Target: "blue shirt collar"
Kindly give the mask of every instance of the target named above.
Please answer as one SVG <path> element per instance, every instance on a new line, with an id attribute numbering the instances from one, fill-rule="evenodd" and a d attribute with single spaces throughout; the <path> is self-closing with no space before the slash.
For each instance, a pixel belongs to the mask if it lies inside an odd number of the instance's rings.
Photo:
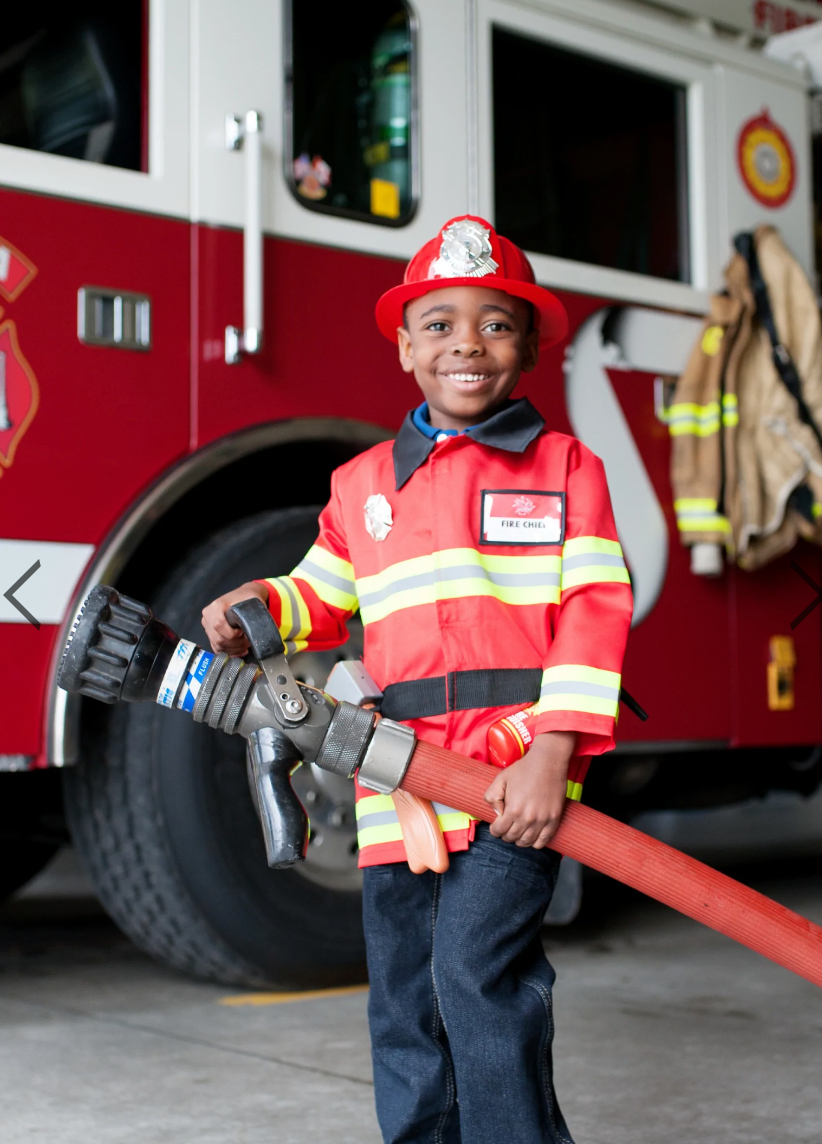
<path id="1" fill-rule="evenodd" d="M 452 429 L 442 429 L 431 426 L 429 411 L 427 402 L 424 402 L 412 411 L 412 420 L 416 428 L 420 430 L 425 436 L 436 441 L 441 435 L 454 436 L 458 436 L 460 431 Z M 472 426 L 462 431 L 468 433 L 477 426 Z"/>

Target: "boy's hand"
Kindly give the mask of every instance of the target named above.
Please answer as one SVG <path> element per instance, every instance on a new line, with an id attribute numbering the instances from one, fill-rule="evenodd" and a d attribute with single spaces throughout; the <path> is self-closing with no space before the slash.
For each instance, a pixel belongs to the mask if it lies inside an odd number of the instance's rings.
<path id="1" fill-rule="evenodd" d="M 485 793 L 485 800 L 497 810 L 498 816 L 490 828 L 493 835 L 523 847 L 544 848 L 553 836 L 558 826 L 565 806 L 568 768 L 576 740 L 576 732 L 552 731 L 536 736 L 533 745 L 524 757 L 499 773 Z"/>
<path id="2" fill-rule="evenodd" d="M 232 656 L 244 656 L 248 654 L 249 648 L 247 639 L 241 630 L 230 625 L 225 618 L 226 611 L 235 604 L 255 597 L 261 600 L 268 608 L 268 594 L 265 586 L 255 582 L 247 582 L 238 588 L 219 597 L 205 608 L 202 613 L 202 623 L 214 652 L 224 652 Z"/>

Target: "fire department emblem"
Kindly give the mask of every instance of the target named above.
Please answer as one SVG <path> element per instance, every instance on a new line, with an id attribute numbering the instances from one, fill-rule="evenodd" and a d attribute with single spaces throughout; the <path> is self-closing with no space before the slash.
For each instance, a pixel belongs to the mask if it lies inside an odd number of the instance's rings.
<path id="1" fill-rule="evenodd" d="M 525 516 L 531 514 L 536 507 L 535 503 L 530 497 L 524 496 L 519 496 L 514 499 L 513 506 L 515 513 L 520 516 Z"/>
<path id="2" fill-rule="evenodd" d="M 740 130 L 737 147 L 737 161 L 742 180 L 750 194 L 765 207 L 775 208 L 784 205 L 792 195 L 795 183 L 796 164 L 791 143 L 782 129 L 770 119 L 766 108 L 760 115 L 747 121 Z"/>
<path id="3" fill-rule="evenodd" d="M 4 238 L 0 237 L 0 295 L 8 301 L 14 301 L 30 282 L 37 273 L 37 269 L 20 251 Z"/>
<path id="4" fill-rule="evenodd" d="M 364 506 L 366 530 L 375 541 L 381 541 L 385 539 L 393 526 L 393 519 L 391 506 L 383 494 L 372 494 L 367 499 Z"/>
<path id="5" fill-rule="evenodd" d="M 11 466 L 20 440 L 28 428 L 35 415 L 39 399 L 39 391 L 35 375 L 19 349 L 14 322 L 10 320 L 0 324 L 0 467 L 0 471 Z"/>
<path id="6" fill-rule="evenodd" d="M 460 220 L 453 223 L 443 231 L 439 257 L 432 262 L 429 274 L 430 278 L 449 278 L 482 277 L 495 272 L 498 268 L 498 263 L 491 257 L 492 251 L 489 230 L 478 223 L 470 220 Z"/>

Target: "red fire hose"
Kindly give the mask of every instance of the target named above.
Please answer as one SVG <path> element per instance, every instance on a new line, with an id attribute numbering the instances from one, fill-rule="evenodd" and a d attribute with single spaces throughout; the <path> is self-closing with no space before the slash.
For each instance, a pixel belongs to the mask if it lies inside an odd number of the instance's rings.
<path id="1" fill-rule="evenodd" d="M 822 928 L 753 890 L 661 842 L 584 805 L 568 801 L 560 825 L 550 844 L 551 848 L 628 885 L 735 940 L 822 988 Z M 417 743 L 401 787 L 412 794 L 444 803 L 487 822 L 493 822 L 496 813 L 482 797 L 500 770 L 491 766 L 424 742 Z"/>

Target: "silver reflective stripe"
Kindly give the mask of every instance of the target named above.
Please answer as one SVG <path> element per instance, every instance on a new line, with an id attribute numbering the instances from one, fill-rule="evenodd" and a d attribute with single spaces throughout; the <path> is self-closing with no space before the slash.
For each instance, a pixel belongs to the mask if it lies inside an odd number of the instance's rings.
<path id="1" fill-rule="evenodd" d="M 669 424 L 691 423 L 703 425 L 719 421 L 719 410 L 718 408 L 709 412 L 697 413 L 681 413 L 668 416 L 667 420 Z"/>
<path id="2" fill-rule="evenodd" d="M 396 581 L 382 589 L 361 595 L 359 599 L 361 609 L 384 601 L 397 593 L 411 589 L 429 586 L 439 582 L 467 579 L 481 579 L 500 587 L 529 587 L 533 586 L 560 587 L 560 572 L 506 573 L 491 571 L 479 565 L 466 565 L 440 569 L 403 578 Z"/>
<path id="3" fill-rule="evenodd" d="M 580 567 L 599 566 L 626 567 L 623 557 L 617 554 L 582 554 L 563 558 L 563 572 L 570 571 Z"/>
<path id="4" fill-rule="evenodd" d="M 374 604 L 380 603 L 394 594 L 409 589 L 431 585 L 436 582 L 436 575 L 432 572 L 402 578 L 384 588 L 359 596 L 359 600 L 361 609 Z"/>
<path id="5" fill-rule="evenodd" d="M 361 830 L 369 827 L 373 827 L 397 823 L 398 817 L 395 811 L 389 811 L 374 812 L 361 815 L 357 819 L 357 829 Z"/>
<path id="6" fill-rule="evenodd" d="M 550 682 L 542 685 L 540 695 L 544 696 L 550 694 L 578 694 L 595 696 L 615 700 L 619 698 L 619 688 L 614 688 L 592 683 L 572 681 L 565 682 Z"/>
<path id="7" fill-rule="evenodd" d="M 437 802 L 433 802 L 432 805 L 435 812 L 438 816 L 460 813 L 464 813 L 453 808 Z"/>
<path id="8" fill-rule="evenodd" d="M 356 595 L 356 586 L 354 582 L 337 575 L 333 574 L 314 562 L 306 558 L 296 567 L 291 576 L 299 576 L 301 570 L 305 570 L 316 579 L 350 595 Z"/>

